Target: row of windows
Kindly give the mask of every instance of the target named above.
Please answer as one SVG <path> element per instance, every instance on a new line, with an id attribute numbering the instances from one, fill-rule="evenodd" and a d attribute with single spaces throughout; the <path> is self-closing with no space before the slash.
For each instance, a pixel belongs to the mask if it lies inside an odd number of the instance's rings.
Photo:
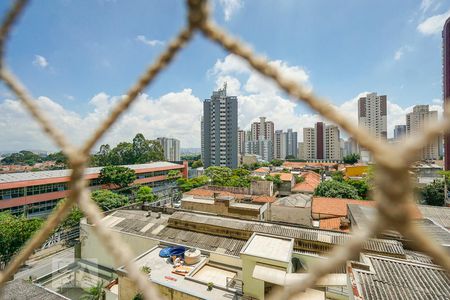
<path id="1" fill-rule="evenodd" d="M 57 200 L 51 200 L 37 203 L 33 204 L 18 206 L 10 208 L 0 209 L 0 212 L 9 212 L 14 215 L 20 215 L 25 214 L 29 215 L 36 214 L 45 214 L 49 213 L 55 208 L 57 204 L 60 199 L 55 199 Z"/>
<path id="2" fill-rule="evenodd" d="M 37 185 L 24 188 L 17 188 L 0 190 L 0 200 L 4 200 L 17 198 L 27 196 L 49 193 L 53 192 L 62 191 L 68 190 L 68 183 L 54 183 L 56 184 Z M 155 171 L 157 172 L 152 172 L 140 174 L 136 175 L 138 179 L 148 178 L 156 176 L 168 175 L 169 171 Z M 89 186 L 97 186 L 101 185 L 101 181 L 97 178 L 98 179 L 93 179 L 89 181 Z"/>

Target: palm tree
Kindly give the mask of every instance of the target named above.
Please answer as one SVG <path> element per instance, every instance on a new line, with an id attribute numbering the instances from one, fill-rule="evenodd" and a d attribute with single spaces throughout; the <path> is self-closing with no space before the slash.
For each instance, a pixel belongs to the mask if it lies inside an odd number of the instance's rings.
<path id="1" fill-rule="evenodd" d="M 80 300 L 100 300 L 104 299 L 103 282 L 104 281 L 101 281 L 97 282 L 96 286 L 94 286 L 84 290 L 85 293 L 80 297 Z"/>

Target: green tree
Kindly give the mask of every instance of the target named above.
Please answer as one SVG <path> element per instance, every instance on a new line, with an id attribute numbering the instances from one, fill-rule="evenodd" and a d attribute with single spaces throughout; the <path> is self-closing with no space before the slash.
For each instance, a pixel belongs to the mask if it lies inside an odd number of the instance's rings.
<path id="1" fill-rule="evenodd" d="M 227 167 L 217 166 L 209 166 L 205 171 L 205 175 L 209 177 L 214 185 L 216 185 L 225 186 L 231 177 L 232 175 L 232 171 L 231 169 Z"/>
<path id="2" fill-rule="evenodd" d="M 177 179 L 181 177 L 182 176 L 180 171 L 178 170 L 170 170 L 168 173 L 167 178 L 170 180 Z"/>
<path id="3" fill-rule="evenodd" d="M 181 177 L 182 178 L 177 179 L 177 184 L 180 189 L 184 192 L 186 192 L 194 188 L 200 187 L 208 183 L 209 182 L 209 178 L 204 175 L 189 179 Z"/>
<path id="4" fill-rule="evenodd" d="M 340 171 L 336 171 L 331 174 L 331 178 L 334 180 L 342 182 L 343 180 L 344 182 L 344 174 Z"/>
<path id="5" fill-rule="evenodd" d="M 79 298 L 82 300 L 100 300 L 104 298 L 105 293 L 103 289 L 103 283 L 104 282 L 100 281 L 94 286 L 86 289 L 84 289 L 84 294 Z"/>
<path id="6" fill-rule="evenodd" d="M 99 206 L 103 211 L 106 211 L 122 207 L 129 204 L 129 200 L 126 196 L 120 195 L 108 190 L 96 190 L 91 193 L 91 197 Z"/>
<path id="7" fill-rule="evenodd" d="M 343 160 L 345 164 L 350 164 L 352 165 L 358 162 L 360 158 L 360 155 L 357 153 L 352 153 L 348 155 L 343 157 Z"/>
<path id="8" fill-rule="evenodd" d="M 320 183 L 316 188 L 314 192 L 314 196 L 337 198 L 360 199 L 357 189 L 347 183 L 333 180 L 328 180 Z"/>
<path id="9" fill-rule="evenodd" d="M 73 228 L 74 227 L 79 226 L 80 221 L 84 216 L 83 212 L 76 206 L 73 206 L 64 220 L 59 224 L 58 229 L 58 230 L 63 229 Z M 61 205 L 62 201 L 67 201 L 64 199 L 58 203 L 58 206 Z"/>
<path id="10" fill-rule="evenodd" d="M 283 160 L 273 159 L 270 163 L 271 165 L 276 166 L 281 166 L 284 162 Z"/>
<path id="11" fill-rule="evenodd" d="M 68 165 L 68 159 L 65 154 L 61 151 L 53 153 L 52 153 L 47 156 L 46 159 L 48 161 L 53 161 L 57 164 L 60 164 L 65 166 L 66 168 Z"/>
<path id="12" fill-rule="evenodd" d="M 203 167 L 203 163 L 201 159 L 200 159 L 198 160 L 197 160 L 193 162 L 191 167 L 195 169 L 201 167 Z"/>
<path id="13" fill-rule="evenodd" d="M 151 188 L 147 186 L 141 186 L 136 193 L 136 198 L 138 202 L 153 202 L 157 200 L 157 196 L 153 193 L 152 188 Z"/>
<path id="14" fill-rule="evenodd" d="M 345 181 L 348 184 L 354 187 L 357 191 L 361 199 L 363 199 L 367 200 L 369 195 L 370 188 L 368 182 L 365 180 L 353 180 L 349 179 Z"/>
<path id="15" fill-rule="evenodd" d="M 295 182 L 296 183 L 300 183 L 305 181 L 305 178 L 302 176 L 300 176 L 296 174 L 294 174 Z"/>
<path id="16" fill-rule="evenodd" d="M 104 184 L 110 184 L 118 187 L 123 188 L 128 186 L 136 180 L 136 176 L 135 171 L 129 168 L 120 166 L 107 166 L 101 169 L 99 177 L 100 181 Z"/>
<path id="17" fill-rule="evenodd" d="M 444 188 L 444 181 L 442 180 L 435 180 L 434 182 L 423 187 L 420 191 L 423 203 L 428 205 L 439 206 L 443 206 L 445 201 Z"/>
<path id="18" fill-rule="evenodd" d="M 278 174 L 277 174 L 273 176 L 271 175 L 267 175 L 265 176 L 265 180 L 270 181 L 272 181 L 274 185 L 277 185 L 275 186 L 280 187 L 282 183 L 281 176 Z"/>
<path id="19" fill-rule="evenodd" d="M 284 158 L 287 160 L 295 159 L 297 158 L 293 155 L 288 155 Z"/>
<path id="20" fill-rule="evenodd" d="M 21 249 L 25 242 L 42 226 L 43 220 L 41 219 L 28 219 L 23 216 L 18 217 L 14 216 L 6 212 L 0 213 L 0 261 L 7 263 L 17 251 Z"/>

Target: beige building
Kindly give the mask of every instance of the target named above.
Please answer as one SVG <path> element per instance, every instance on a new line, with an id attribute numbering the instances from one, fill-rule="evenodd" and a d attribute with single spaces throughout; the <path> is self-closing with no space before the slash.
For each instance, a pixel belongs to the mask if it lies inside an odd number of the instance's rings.
<path id="1" fill-rule="evenodd" d="M 335 125 L 327 125 L 325 128 L 325 159 L 330 160 L 341 160 L 342 156 L 340 144 L 340 133 L 339 128 Z"/>
<path id="2" fill-rule="evenodd" d="M 310 160 L 315 159 L 316 155 L 316 143 L 315 128 L 303 128 L 303 159 L 308 160 Z"/>
<path id="3" fill-rule="evenodd" d="M 342 156 L 340 144 L 340 132 L 338 127 L 334 125 L 327 125 L 322 122 L 317 122 L 314 128 L 303 128 L 303 133 L 302 158 L 306 160 L 341 160 Z"/>
<path id="4" fill-rule="evenodd" d="M 438 117 L 438 111 L 429 111 L 429 105 L 417 105 L 413 107 L 413 112 L 406 114 L 406 129 L 407 135 L 411 136 L 415 136 L 422 132 L 424 128 L 430 123 L 437 121 Z M 433 140 L 433 142 L 424 147 L 421 154 L 420 159 L 425 160 L 434 160 L 439 159 L 439 136 Z"/>

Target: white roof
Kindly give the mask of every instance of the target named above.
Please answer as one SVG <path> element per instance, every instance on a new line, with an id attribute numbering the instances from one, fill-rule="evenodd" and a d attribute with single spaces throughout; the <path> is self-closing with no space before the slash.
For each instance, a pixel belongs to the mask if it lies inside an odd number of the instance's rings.
<path id="1" fill-rule="evenodd" d="M 243 254 L 260 257 L 265 259 L 269 259 L 279 261 L 288 262 L 290 261 L 293 248 L 293 239 L 288 238 L 284 238 L 259 234 L 254 233 L 253 235 L 244 247 L 241 254 Z"/>
<path id="2" fill-rule="evenodd" d="M 66 177 L 70 176 L 71 169 L 65 169 L 63 170 L 58 170 L 42 171 L 32 172 L 14 173 L 0 174 L 0 183 L 5 183 L 23 181 L 44 179 Z M 124 165 L 124 166 L 134 170 L 154 168 L 158 168 L 174 166 L 180 166 L 182 165 L 168 162 L 163 161 L 159 162 L 155 162 L 146 164 Z M 100 173 L 100 172 L 103 167 L 95 167 L 91 168 L 86 168 L 85 175 Z"/>

